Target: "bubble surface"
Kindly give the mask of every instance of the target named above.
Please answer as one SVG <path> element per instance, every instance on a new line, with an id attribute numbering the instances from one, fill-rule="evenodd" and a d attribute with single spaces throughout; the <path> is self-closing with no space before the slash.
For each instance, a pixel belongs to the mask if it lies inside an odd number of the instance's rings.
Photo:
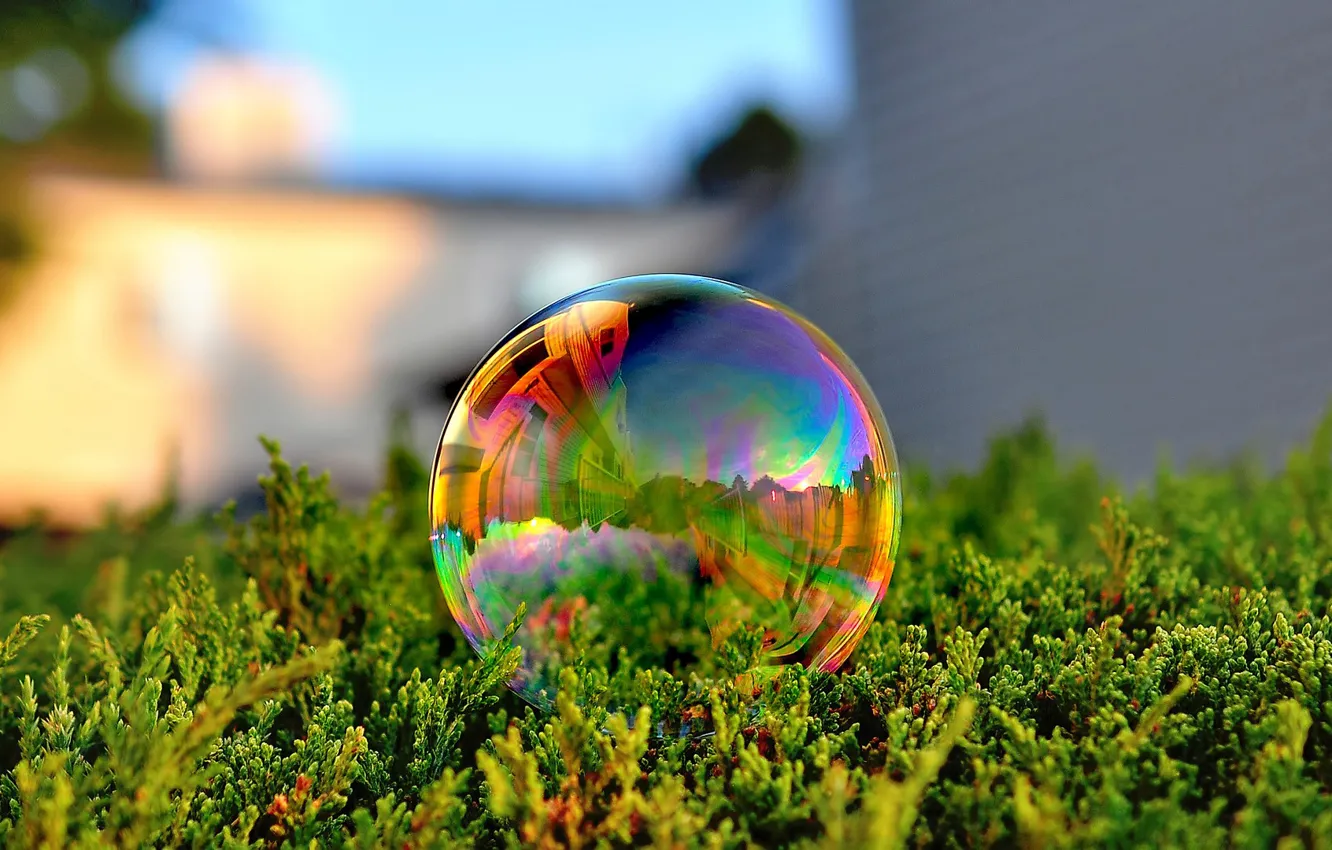
<path id="1" fill-rule="evenodd" d="M 512 330 L 477 367 L 453 405 L 436 452 L 430 495 L 433 552 L 447 604 L 471 645 L 484 656 L 525 603 L 528 612 L 514 639 L 524 658 L 511 687 L 538 708 L 551 707 L 561 667 L 593 641 L 638 663 L 664 665 L 703 658 L 740 629 L 754 638 L 764 669 L 796 663 L 831 671 L 844 662 L 872 620 L 891 578 L 901 510 L 897 458 L 882 412 L 858 370 L 827 336 L 790 309 L 743 287 L 700 277 L 661 275 L 612 280 L 556 302 Z"/>

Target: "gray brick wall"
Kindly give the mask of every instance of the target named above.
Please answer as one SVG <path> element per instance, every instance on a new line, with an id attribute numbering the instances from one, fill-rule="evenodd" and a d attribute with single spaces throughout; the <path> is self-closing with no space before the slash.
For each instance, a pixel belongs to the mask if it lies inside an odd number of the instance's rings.
<path id="1" fill-rule="evenodd" d="M 979 3 L 956 0 L 851 0 L 858 105 L 827 190 L 818 194 L 819 249 L 795 302 L 842 343 L 872 381 L 904 456 L 944 466 L 975 464 L 989 433 L 1041 408 L 1068 450 L 1092 450 L 1124 478 L 1141 479 L 1167 446 L 1178 460 L 1255 449 L 1271 458 L 1307 435 L 1332 388 L 1332 2 L 1305 0 L 1266 4 L 1235 0 Z"/>

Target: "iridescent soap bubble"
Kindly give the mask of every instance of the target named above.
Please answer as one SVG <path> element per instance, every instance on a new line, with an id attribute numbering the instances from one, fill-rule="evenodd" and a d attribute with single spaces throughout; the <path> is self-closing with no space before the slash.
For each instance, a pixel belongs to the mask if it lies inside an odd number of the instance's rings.
<path id="1" fill-rule="evenodd" d="M 871 622 L 891 578 L 901 507 L 896 455 L 882 412 L 858 370 L 827 336 L 787 307 L 743 287 L 707 278 L 663 275 L 616 279 L 555 302 L 513 329 L 476 368 L 453 405 L 436 452 L 430 498 L 433 551 L 447 604 L 472 647 L 485 655 L 525 603 L 528 612 L 514 638 L 524 659 L 511 687 L 538 708 L 551 707 L 561 666 L 592 641 L 648 664 L 705 656 L 740 628 L 761 648 L 761 666 L 768 670 L 795 663 L 832 671 L 846 659 Z"/>

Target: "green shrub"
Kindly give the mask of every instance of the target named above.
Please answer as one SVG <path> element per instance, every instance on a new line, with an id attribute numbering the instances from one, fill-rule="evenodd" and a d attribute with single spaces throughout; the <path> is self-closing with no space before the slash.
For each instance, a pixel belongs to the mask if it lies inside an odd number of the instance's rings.
<path id="1" fill-rule="evenodd" d="M 339 504 L 328 480 L 288 466 L 271 443 L 266 512 L 249 520 L 174 521 L 171 502 L 137 517 L 110 517 L 102 530 L 69 541 L 29 528 L 0 548 L 0 747 L 0 845 L 13 847 L 156 846 L 483 847 L 1332 846 L 1332 415 L 1277 474 L 1247 464 L 1180 475 L 1163 468 L 1149 490 L 1122 496 L 1089 465 L 1064 466 L 1038 422 L 996 439 L 978 474 L 910 477 L 897 571 L 877 621 L 839 674 L 787 669 L 758 687 L 741 687 L 730 673 L 752 655 L 752 636 L 740 631 L 717 658 L 645 667 L 662 659 L 587 651 L 564 671 L 554 713 L 536 714 L 503 687 L 519 661 L 514 648 L 477 661 L 445 612 L 426 545 L 424 468 L 399 446 L 390 451 L 384 494 L 359 511 Z M 705 720 L 714 734 L 690 740 L 652 734 L 667 718 Z M 641 594 L 591 604 L 649 605 Z"/>

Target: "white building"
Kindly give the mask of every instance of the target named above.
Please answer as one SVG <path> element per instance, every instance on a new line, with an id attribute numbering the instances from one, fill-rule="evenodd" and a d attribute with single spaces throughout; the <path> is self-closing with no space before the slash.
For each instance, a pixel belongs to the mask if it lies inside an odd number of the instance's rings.
<path id="1" fill-rule="evenodd" d="M 309 74 L 236 60 L 205 63 L 182 86 L 181 104 L 165 120 L 171 178 L 128 180 L 57 172 L 35 175 L 29 188 L 41 246 L 17 299 L 0 317 L 0 526 L 20 521 L 31 508 L 43 508 L 55 523 L 78 525 L 97 520 L 108 501 L 133 509 L 158 497 L 175 462 L 184 503 L 197 508 L 252 491 L 266 463 L 257 435 L 279 438 L 289 459 L 330 471 L 343 494 L 362 496 L 380 484 L 391 410 L 402 406 L 414 414 L 414 443 L 428 459 L 444 423 L 450 381 L 461 379 L 507 330 L 550 300 L 603 279 L 646 272 L 714 273 L 728 261 L 749 217 L 735 204 L 578 204 L 425 197 L 399 193 L 331 191 L 311 185 L 333 108 Z"/>

